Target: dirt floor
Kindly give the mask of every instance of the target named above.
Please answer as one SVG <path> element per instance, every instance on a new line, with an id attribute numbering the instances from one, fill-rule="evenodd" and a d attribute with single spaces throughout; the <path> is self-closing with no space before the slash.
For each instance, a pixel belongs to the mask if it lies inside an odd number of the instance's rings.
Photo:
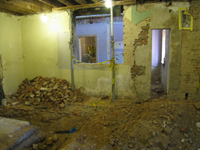
<path id="1" fill-rule="evenodd" d="M 40 130 L 46 133 L 46 139 L 27 149 L 52 150 L 121 150 L 179 150 L 200 150 L 200 127 L 198 122 L 200 122 L 200 102 L 184 101 L 175 101 L 163 98 L 151 99 L 152 100 L 122 99 L 116 99 L 116 101 L 110 103 L 100 104 L 97 103 L 98 108 L 93 106 L 93 102 L 98 102 L 103 101 L 108 102 L 110 99 L 101 100 L 101 97 L 88 97 L 82 102 L 77 103 L 72 103 L 64 108 L 58 108 L 39 109 L 34 106 L 26 106 L 23 104 L 19 104 L 15 106 L 9 106 L 3 109 L 1 116 L 23 120 L 29 121 L 31 125 L 34 125 L 40 128 Z M 73 133 L 69 133 L 73 128 L 76 129 Z"/>

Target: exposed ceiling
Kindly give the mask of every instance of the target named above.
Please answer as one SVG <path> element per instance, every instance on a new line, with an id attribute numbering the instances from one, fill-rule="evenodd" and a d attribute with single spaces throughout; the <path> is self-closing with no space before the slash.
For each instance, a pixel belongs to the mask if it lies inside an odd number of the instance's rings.
<path id="1" fill-rule="evenodd" d="M 80 10 L 92 8 L 97 8 L 104 7 L 105 9 L 105 1 L 103 0 L 0 0 L 0 11 L 3 12 L 9 13 L 14 15 L 18 15 L 18 16 L 35 14 L 40 13 L 45 13 L 55 11 L 65 10 L 69 9 L 74 10 Z M 173 1 L 171 0 L 124 0 L 118 1 L 120 0 L 116 0 L 112 2 L 114 3 L 112 4 L 120 6 L 121 5 L 127 5 L 139 3 L 152 2 L 171 1 Z M 190 0 L 172 0 L 174 1 L 188 1 Z"/>

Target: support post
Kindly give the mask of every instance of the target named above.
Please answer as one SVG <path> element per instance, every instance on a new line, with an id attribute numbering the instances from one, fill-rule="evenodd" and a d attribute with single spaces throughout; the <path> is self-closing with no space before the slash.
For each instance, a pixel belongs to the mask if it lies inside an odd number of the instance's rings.
<path id="1" fill-rule="evenodd" d="M 71 10 L 69 10 L 70 22 L 70 39 L 69 46 L 70 50 L 71 62 L 70 60 L 71 64 L 70 66 L 72 67 L 70 67 L 71 71 L 71 79 L 72 89 L 74 92 L 74 66 L 72 65 L 74 65 L 73 61 L 72 57 L 73 59 L 73 41 L 72 34 L 73 36 L 72 31 L 73 33 L 72 28 L 72 14 Z"/>
<path id="2" fill-rule="evenodd" d="M 112 58 L 110 59 L 115 59 L 114 56 L 114 41 L 113 26 L 113 6 L 111 6 L 110 11 L 111 26 L 111 54 Z M 112 69 L 112 99 L 114 102 L 115 98 L 115 60 L 113 63 L 114 67 Z"/>

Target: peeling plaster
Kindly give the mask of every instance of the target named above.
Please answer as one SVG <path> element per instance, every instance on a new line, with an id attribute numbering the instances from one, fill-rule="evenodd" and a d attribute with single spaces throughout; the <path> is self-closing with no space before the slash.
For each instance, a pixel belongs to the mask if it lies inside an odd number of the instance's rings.
<path id="1" fill-rule="evenodd" d="M 125 17 L 131 21 L 132 23 L 136 25 L 143 20 L 144 20 L 149 17 L 151 16 L 151 9 L 147 10 L 149 11 L 139 12 L 137 10 L 137 6 L 135 5 L 133 6 L 131 6 L 127 11 L 125 15 Z"/>

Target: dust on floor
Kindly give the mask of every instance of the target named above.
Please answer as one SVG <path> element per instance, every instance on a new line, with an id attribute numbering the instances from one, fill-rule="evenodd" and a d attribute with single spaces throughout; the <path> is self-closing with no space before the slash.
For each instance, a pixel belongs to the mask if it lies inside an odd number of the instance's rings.
<path id="1" fill-rule="evenodd" d="M 31 125 L 39 127 L 42 131 L 46 133 L 46 139 L 38 143 L 27 149 L 54 150 L 130 150 L 190 150 L 200 150 L 200 111 L 199 102 L 185 101 L 177 101 L 161 98 L 142 101 L 139 101 L 131 99 L 118 99 L 114 102 L 102 104 L 97 104 L 98 108 L 93 106 L 93 102 L 101 101 L 108 101 L 108 99 L 103 100 L 99 97 L 88 97 L 84 102 L 72 103 L 61 109 L 50 108 L 46 109 L 37 109 L 33 106 L 24 106 L 24 104 L 17 105 L 4 108 L 1 116 L 19 119 L 29 121 Z M 72 134 L 67 132 L 71 130 L 75 127 L 76 129 Z"/>

